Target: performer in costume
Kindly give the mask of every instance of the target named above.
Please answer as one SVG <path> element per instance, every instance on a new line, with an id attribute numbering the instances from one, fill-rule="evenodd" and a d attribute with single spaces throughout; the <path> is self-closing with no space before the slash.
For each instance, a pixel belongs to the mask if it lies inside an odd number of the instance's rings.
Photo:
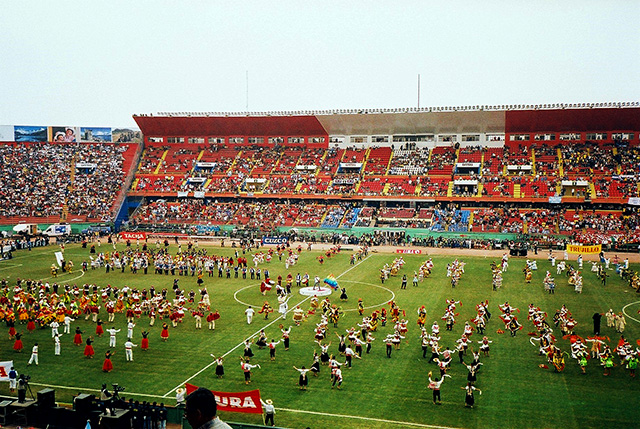
<path id="1" fill-rule="evenodd" d="M 111 361 L 111 357 L 115 354 L 115 350 L 113 352 L 109 350 L 105 352 L 105 359 L 102 368 L 103 372 L 111 372 L 113 368 L 113 365 Z"/>
<path id="2" fill-rule="evenodd" d="M 149 341 L 148 337 L 149 333 L 148 331 L 142 331 L 141 333 L 142 337 L 141 344 L 141 350 L 144 351 L 148 350 L 149 348 Z"/>
<path id="3" fill-rule="evenodd" d="M 255 365 L 252 365 L 248 363 L 248 359 L 241 358 L 242 362 L 241 363 L 241 369 L 243 370 L 245 379 L 245 384 L 248 384 L 247 385 L 251 383 L 251 370 L 257 367 L 257 368 L 261 368 L 259 364 Z"/>
<path id="4" fill-rule="evenodd" d="M 101 326 L 105 323 L 100 319 L 99 318 L 96 322 L 96 335 L 101 338 L 104 332 L 103 326 Z"/>
<path id="5" fill-rule="evenodd" d="M 162 326 L 161 337 L 163 341 L 167 341 L 169 337 L 168 326 L 168 324 L 164 322 Z"/>
<path id="6" fill-rule="evenodd" d="M 78 326 L 75 331 L 74 339 L 73 341 L 76 346 L 79 346 L 83 343 L 82 336 L 83 330 L 82 332 Z"/>
<path id="7" fill-rule="evenodd" d="M 473 408 L 474 404 L 474 391 L 478 391 L 482 395 L 482 391 L 473 386 L 471 382 L 469 382 L 466 386 L 461 388 L 466 391 L 465 398 L 465 407 Z"/>
<path id="8" fill-rule="evenodd" d="M 22 335 L 20 332 L 16 332 L 14 336 L 15 337 L 15 341 L 13 347 L 13 349 L 17 352 L 21 353 L 24 347 L 23 343 L 21 339 Z"/>
<path id="9" fill-rule="evenodd" d="M 93 337 L 91 337 L 91 336 L 87 338 L 85 347 L 84 352 L 84 356 L 87 358 L 91 359 L 96 354 L 92 345 L 93 341 Z"/>
<path id="10" fill-rule="evenodd" d="M 215 373 L 217 378 L 221 378 L 225 375 L 224 374 L 223 358 L 221 357 L 216 358 L 215 355 L 211 354 L 209 355 L 214 358 L 216 363 Z"/>
<path id="11" fill-rule="evenodd" d="M 307 390 L 308 383 L 308 379 L 307 374 L 310 370 L 311 369 L 306 369 L 304 365 L 300 369 L 294 366 L 293 367 L 294 369 L 300 373 L 299 380 L 298 385 L 299 383 L 300 389 L 301 390 Z"/>
<path id="12" fill-rule="evenodd" d="M 245 339 L 244 356 L 244 357 L 246 360 L 248 362 L 250 358 L 254 356 L 254 355 L 251 349 L 251 344 L 252 344 L 251 340 L 247 339 L 246 341 Z"/>

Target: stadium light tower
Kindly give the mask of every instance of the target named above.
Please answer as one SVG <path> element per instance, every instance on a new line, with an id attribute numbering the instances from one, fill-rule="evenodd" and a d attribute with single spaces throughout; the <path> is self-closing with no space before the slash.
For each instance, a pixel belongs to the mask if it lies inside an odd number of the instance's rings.
<path id="1" fill-rule="evenodd" d="M 418 74 L 417 79 L 417 107 L 419 110 L 420 106 L 420 74 Z"/>

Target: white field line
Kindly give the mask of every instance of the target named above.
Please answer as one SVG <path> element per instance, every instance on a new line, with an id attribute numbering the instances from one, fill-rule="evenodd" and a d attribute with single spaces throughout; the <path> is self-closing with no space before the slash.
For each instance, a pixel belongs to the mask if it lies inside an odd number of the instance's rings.
<path id="1" fill-rule="evenodd" d="M 359 416 L 339 414 L 327 413 L 303 410 L 297 410 L 277 407 L 276 410 L 286 412 L 307 414 L 332 417 L 349 419 L 353 419 L 386 423 L 407 426 L 418 427 L 432 429 L 457 429 L 452 427 L 432 425 L 417 423 L 374 418 Z M 30 385 L 58 389 L 78 391 L 87 391 L 99 393 L 101 389 L 94 389 L 66 386 L 55 385 L 31 382 Z M 138 393 L 125 391 L 124 394 L 128 395 L 153 398 L 164 399 L 164 396 Z"/>
<path id="2" fill-rule="evenodd" d="M 70 273 L 64 273 L 60 275 L 57 277 L 48 277 L 42 278 L 39 280 L 47 280 L 56 278 L 56 279 L 60 278 L 62 282 L 67 282 L 79 279 L 85 275 L 85 273 L 84 271 L 80 271 L 81 274 L 79 276 L 67 279 L 61 277 Z"/>
<path id="3" fill-rule="evenodd" d="M 177 389 L 183 386 L 197 376 L 209 368 L 214 365 L 215 361 L 213 361 L 190 377 L 166 393 L 163 397 L 167 397 L 173 392 Z M 275 319 L 248 337 L 249 338 L 253 337 L 258 334 L 261 330 L 266 328 L 272 325 L 283 318 L 280 316 Z M 335 278 L 339 278 L 341 277 L 355 268 L 367 259 L 367 257 L 353 266 L 348 269 L 344 272 Z M 223 358 L 227 356 L 233 352 L 240 347 L 244 345 L 244 340 L 223 355 L 222 356 Z M 312 298 L 309 296 L 304 299 L 295 305 L 299 305 Z"/>
<path id="4" fill-rule="evenodd" d="M 181 383 L 166 393 L 163 397 L 165 398 L 167 397 L 178 388 L 183 386 L 197 376 L 212 366 L 216 362 L 214 360 L 203 368 Z M 281 319 L 282 319 L 282 316 L 279 316 L 266 325 L 246 338 L 251 338 L 257 335 L 261 330 L 266 328 L 272 325 Z M 221 356 L 224 358 L 233 352 L 240 347 L 244 345 L 244 340 L 223 355 Z M 304 300 L 295 305 L 299 305 L 311 298 L 307 296 Z"/>
<path id="5" fill-rule="evenodd" d="M 0 268 L 0 270 L 4 270 L 11 269 L 23 266 L 23 264 L 13 264 L 13 265 L 5 267 Z"/>
<path id="6" fill-rule="evenodd" d="M 362 420 L 371 421 L 394 424 L 406 426 L 410 426 L 426 428 L 437 429 L 457 429 L 451 427 L 445 426 L 441 426 L 424 424 L 409 422 L 391 420 L 359 416 L 338 414 L 318 412 L 313 411 L 299 410 L 295 410 L 283 408 L 276 408 L 276 410 L 288 412 L 310 414 L 316 415 L 333 417 Z"/>
<path id="7" fill-rule="evenodd" d="M 636 301 L 628 304 L 623 307 L 622 311 L 625 315 L 626 316 L 635 321 L 639 323 L 640 323 L 640 320 L 634 317 L 629 315 L 626 311 L 627 307 L 640 303 L 640 301 Z"/>
<path id="8" fill-rule="evenodd" d="M 361 284 L 364 285 L 371 286 L 386 290 L 387 291 L 391 294 L 391 298 L 379 304 L 372 305 L 362 308 L 365 310 L 376 308 L 378 308 L 385 305 L 390 301 L 395 300 L 395 293 L 391 290 L 383 286 L 370 283 L 361 282 L 357 281 L 344 281 L 347 283 Z M 357 311 L 357 309 L 350 309 L 346 310 L 342 310 L 345 312 L 350 312 Z"/>
<path id="9" fill-rule="evenodd" d="M 36 386 L 68 390 L 73 390 L 78 392 L 85 391 L 101 392 L 101 389 L 95 389 L 80 387 L 65 386 L 46 384 L 40 383 L 30 382 L 31 385 Z M 130 395 L 147 397 L 158 398 L 163 398 L 162 396 L 158 395 L 144 394 L 125 391 L 125 393 L 123 394 Z"/>

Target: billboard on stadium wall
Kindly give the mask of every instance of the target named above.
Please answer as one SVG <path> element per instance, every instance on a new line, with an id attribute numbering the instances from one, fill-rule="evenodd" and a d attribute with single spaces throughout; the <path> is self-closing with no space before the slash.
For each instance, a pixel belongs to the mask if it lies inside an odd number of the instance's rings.
<path id="1" fill-rule="evenodd" d="M 101 127 L 80 127 L 80 141 L 85 142 L 112 142 L 112 132 L 111 128 Z"/>
<path id="2" fill-rule="evenodd" d="M 287 237 L 263 237 L 262 240 L 262 245 L 276 245 L 285 244 L 289 241 Z"/>
<path id="3" fill-rule="evenodd" d="M 121 232 L 120 235 L 121 238 L 127 240 L 146 240 L 147 236 L 146 232 Z"/>
<path id="4" fill-rule="evenodd" d="M 3 142 L 10 142 L 14 141 L 15 136 L 14 131 L 14 126 L 6 126 L 2 125 L 4 126 L 0 126 L 0 141 Z"/>
<path id="5" fill-rule="evenodd" d="M 78 138 L 80 130 L 79 127 L 63 126 L 52 126 L 48 128 L 48 141 L 55 142 L 76 142 Z"/>
<path id="6" fill-rule="evenodd" d="M 44 126 L 14 126 L 14 141 L 19 142 L 44 142 L 48 141 L 48 127 Z"/>
<path id="7" fill-rule="evenodd" d="M 423 250 L 419 249 L 403 249 L 397 248 L 396 251 L 396 253 L 401 254 L 421 254 Z"/>
<path id="8" fill-rule="evenodd" d="M 602 244 L 596 245 L 567 245 L 567 252 L 573 254 L 599 254 L 602 250 Z"/>
<path id="9" fill-rule="evenodd" d="M 142 142 L 142 134 L 139 129 L 123 128 L 113 128 L 112 131 L 112 141 L 120 143 L 138 143 Z"/>

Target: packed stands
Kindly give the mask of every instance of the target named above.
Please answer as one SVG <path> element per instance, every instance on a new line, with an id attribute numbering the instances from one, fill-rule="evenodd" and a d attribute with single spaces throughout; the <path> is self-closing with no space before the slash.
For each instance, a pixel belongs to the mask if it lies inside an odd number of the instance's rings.
<path id="1" fill-rule="evenodd" d="M 453 147 L 445 146 L 438 146 L 431 151 L 431 155 L 429 161 L 429 176 L 452 176 L 454 164 L 456 160 L 456 152 Z"/>
<path id="2" fill-rule="evenodd" d="M 114 220 L 117 197 L 122 189 L 128 172 L 125 168 L 131 169 L 137 146 L 128 144 L 72 143 L 14 143 L 0 145 L 2 188 L 0 195 L 0 217 L 13 221 L 18 216 L 22 222 L 36 221 L 41 218 L 56 222 L 66 215 L 70 219 L 104 221 Z"/>
<path id="3" fill-rule="evenodd" d="M 637 235 L 637 224 L 620 214 L 628 205 L 639 205 L 640 141 L 636 132 L 602 131 L 552 132 L 532 118 L 538 113 L 528 112 L 516 121 L 505 120 L 502 131 L 492 136 L 444 135 L 425 130 L 432 126 L 457 127 L 441 118 L 424 127 L 424 135 L 367 137 L 348 127 L 349 117 L 333 118 L 345 128 L 345 135 L 333 138 L 317 130 L 309 136 L 295 129 L 295 137 L 269 137 L 280 133 L 280 129 L 239 137 L 155 137 L 144 145 L 23 143 L 8 143 L 0 146 L 2 186 L 0 216 L 6 223 L 33 218 L 54 222 L 65 216 L 71 221 L 112 220 L 125 191 L 130 200 L 141 203 L 131 220 L 140 225 L 195 223 L 239 226 L 262 230 L 284 226 L 317 228 L 388 227 L 421 228 L 436 232 L 460 232 L 558 234 L 585 240 L 605 234 Z M 546 121 L 560 129 L 571 128 L 572 114 L 554 113 L 568 122 Z M 591 126 L 593 111 L 589 110 L 582 128 Z M 375 116 L 368 116 L 366 125 L 375 127 Z M 74 168 L 78 163 L 98 168 Z M 465 126 L 476 127 L 475 119 Z M 420 128 L 420 122 L 409 125 Z"/>
<path id="4" fill-rule="evenodd" d="M 367 159 L 367 161 L 364 172 L 365 175 L 382 175 L 386 174 L 390 159 L 392 155 L 392 151 L 390 147 L 375 147 L 370 150 Z"/>

